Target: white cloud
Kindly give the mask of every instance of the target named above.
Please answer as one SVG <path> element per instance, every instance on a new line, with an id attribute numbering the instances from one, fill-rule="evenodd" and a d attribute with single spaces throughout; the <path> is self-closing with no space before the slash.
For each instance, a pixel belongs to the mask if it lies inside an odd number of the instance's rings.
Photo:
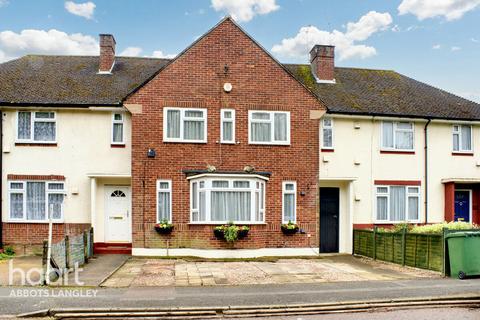
<path id="1" fill-rule="evenodd" d="M 329 31 L 321 30 L 314 26 L 306 26 L 301 28 L 295 37 L 283 39 L 280 44 L 273 45 L 272 51 L 276 54 L 287 57 L 304 58 L 315 44 L 335 45 L 338 56 L 340 60 L 344 60 L 352 58 L 367 58 L 376 54 L 376 48 L 358 43 L 367 39 L 375 33 L 389 29 L 392 22 L 392 18 L 389 13 L 379 13 L 374 11 L 370 11 L 356 22 L 349 22 L 346 26 L 346 32 L 342 32 L 337 30 Z"/>
<path id="2" fill-rule="evenodd" d="M 451 49 L 452 52 L 461 50 L 461 47 L 456 46 L 452 46 Z"/>
<path id="3" fill-rule="evenodd" d="M 432 46 L 432 50 L 433 49 L 437 50 L 441 48 L 441 45 L 440 44 L 436 44 Z"/>
<path id="4" fill-rule="evenodd" d="M 471 41 L 475 43 L 479 43 L 480 41 L 480 40 L 479 40 L 475 38 L 471 38 Z"/>
<path id="5" fill-rule="evenodd" d="M 400 15 L 409 14 L 409 13 L 415 15 L 420 20 L 441 16 L 445 17 L 449 21 L 461 18 L 465 13 L 474 9 L 480 5 L 480 0 L 403 0 L 399 6 L 398 9 Z"/>
<path id="6" fill-rule="evenodd" d="M 48 31 L 31 29 L 27 29 L 18 33 L 7 31 L 0 32 L 0 61 L 4 61 L 27 54 L 50 54 L 73 55 L 98 55 L 99 51 L 99 46 L 97 41 L 93 37 L 79 33 L 72 34 L 68 34 L 64 32 L 53 29 Z"/>
<path id="7" fill-rule="evenodd" d="M 83 17 L 87 19 L 92 19 L 96 5 L 92 2 L 80 3 L 75 3 L 72 1 L 66 1 L 65 4 L 65 9 L 72 14 Z"/>
<path id="8" fill-rule="evenodd" d="M 171 59 L 175 57 L 177 55 L 175 54 L 164 54 L 161 50 L 157 50 L 152 52 L 154 53 L 150 56 L 156 58 L 162 58 Z"/>
<path id="9" fill-rule="evenodd" d="M 132 56 L 134 57 L 139 56 L 142 51 L 142 48 L 138 47 L 128 47 L 120 53 L 119 56 Z"/>
<path id="10" fill-rule="evenodd" d="M 211 0 L 211 4 L 215 11 L 223 11 L 231 15 L 233 19 L 237 20 L 240 22 L 246 22 L 251 20 L 254 16 L 267 14 L 274 11 L 278 10 L 280 7 L 276 4 L 276 0 Z"/>
<path id="11" fill-rule="evenodd" d="M 7 0 L 0 0 L 0 8 L 8 5 L 9 3 L 9 1 Z"/>

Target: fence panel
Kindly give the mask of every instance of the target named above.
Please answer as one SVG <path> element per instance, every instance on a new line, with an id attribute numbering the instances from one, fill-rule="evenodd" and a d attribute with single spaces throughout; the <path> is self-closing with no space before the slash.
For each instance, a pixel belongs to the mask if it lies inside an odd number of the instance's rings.
<path id="1" fill-rule="evenodd" d="M 84 264 L 85 262 L 84 247 L 84 237 L 83 232 L 82 234 L 75 236 L 71 236 L 70 239 L 70 267 L 74 267 L 77 263 L 79 266 Z"/>

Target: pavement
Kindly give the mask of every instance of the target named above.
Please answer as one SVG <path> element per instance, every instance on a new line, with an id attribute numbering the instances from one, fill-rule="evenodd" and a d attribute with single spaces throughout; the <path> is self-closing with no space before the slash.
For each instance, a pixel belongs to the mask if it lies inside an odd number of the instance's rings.
<path id="1" fill-rule="evenodd" d="M 266 284 L 317 283 L 347 281 L 376 281 L 433 278 L 441 278 L 439 273 L 396 265 L 348 255 L 333 255 L 335 256 L 322 257 L 311 259 L 280 259 L 274 262 L 270 261 L 245 261 L 225 262 L 193 261 L 182 259 L 171 260 L 165 259 L 155 259 L 133 258 L 128 261 L 106 281 L 101 285 L 107 287 L 121 287 L 188 286 L 245 285 Z"/>

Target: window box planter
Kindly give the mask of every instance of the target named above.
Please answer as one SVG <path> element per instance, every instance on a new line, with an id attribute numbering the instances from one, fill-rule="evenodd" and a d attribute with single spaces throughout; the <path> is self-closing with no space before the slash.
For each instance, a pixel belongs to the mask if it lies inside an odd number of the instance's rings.
<path id="1" fill-rule="evenodd" d="M 213 231 L 214 232 L 214 236 L 218 239 L 220 240 L 224 240 L 224 235 L 225 237 L 224 233 L 223 226 L 221 226 L 222 228 L 221 230 L 219 227 L 215 227 Z"/>
<path id="2" fill-rule="evenodd" d="M 298 225 L 289 221 L 290 222 L 286 224 L 282 224 L 281 227 L 282 232 L 286 235 L 292 235 L 298 232 L 299 230 L 299 229 Z"/>
<path id="3" fill-rule="evenodd" d="M 215 227 L 213 231 L 215 237 L 220 240 L 225 240 L 229 242 L 234 242 L 237 240 L 245 238 L 248 234 L 250 229 L 248 226 L 243 226 L 239 227 L 233 224 L 227 224 L 229 225 L 224 225 Z"/>
<path id="4" fill-rule="evenodd" d="M 157 233 L 163 235 L 169 234 L 173 231 L 174 227 L 173 224 L 171 224 L 166 221 L 162 221 L 162 222 L 155 225 L 154 228 Z"/>

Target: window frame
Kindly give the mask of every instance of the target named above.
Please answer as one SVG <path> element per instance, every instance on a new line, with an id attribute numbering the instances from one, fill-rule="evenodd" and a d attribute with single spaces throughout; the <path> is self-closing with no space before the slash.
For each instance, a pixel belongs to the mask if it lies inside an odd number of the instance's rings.
<path id="1" fill-rule="evenodd" d="M 114 145 L 125 145 L 125 114 L 121 112 L 114 112 L 113 114 L 112 112 L 112 117 L 111 136 L 111 144 Z M 114 139 L 114 130 L 115 124 L 121 124 L 122 126 L 122 137 L 121 142 L 115 142 Z M 118 114 L 123 118 L 120 120 L 116 120 L 114 116 Z"/>
<path id="2" fill-rule="evenodd" d="M 383 120 L 380 124 L 381 128 L 380 141 L 381 151 L 414 152 L 415 150 L 415 123 L 411 121 L 399 121 L 387 120 Z M 412 148 L 410 149 L 404 149 L 396 148 L 396 132 L 398 131 L 407 132 L 411 132 L 412 134 Z M 384 124 L 387 123 L 392 123 L 393 125 L 393 147 L 385 147 L 384 144 Z M 400 123 L 408 123 L 411 125 L 411 129 L 398 129 L 397 126 Z"/>
<path id="3" fill-rule="evenodd" d="M 65 181 L 51 180 L 8 180 L 7 182 L 8 186 L 7 190 L 8 194 L 7 217 L 7 221 L 11 222 L 20 223 L 49 223 L 49 194 L 61 194 L 64 196 L 64 200 L 61 206 L 60 219 L 51 219 L 55 223 L 64 223 L 64 214 L 65 202 L 67 194 L 66 188 Z M 45 220 L 27 220 L 27 182 L 40 183 L 45 183 L 45 209 L 46 215 Z M 23 194 L 23 216 L 21 219 L 17 218 L 12 218 L 11 213 L 11 194 Z M 64 189 L 50 189 L 48 184 L 62 184 Z M 11 185 L 16 183 L 22 183 L 23 186 L 22 189 L 12 189 Z"/>
<path id="4" fill-rule="evenodd" d="M 285 219 L 285 197 L 283 197 L 287 194 L 293 194 L 294 196 L 294 210 L 293 214 L 294 218 L 293 220 L 289 220 L 293 223 L 296 223 L 297 219 L 297 182 L 295 181 L 283 181 L 282 184 L 282 224 L 286 224 L 290 222 Z M 288 190 L 287 191 L 286 186 L 290 184 L 294 185 L 294 190 Z"/>
<path id="5" fill-rule="evenodd" d="M 207 143 L 208 137 L 207 139 L 208 127 L 207 123 L 208 115 L 207 108 L 187 108 L 167 107 L 163 107 L 163 142 L 191 143 Z M 200 140 L 188 140 L 184 138 L 184 122 L 189 120 L 192 121 L 204 121 L 204 139 Z M 167 136 L 168 122 L 167 124 L 168 119 L 167 115 L 169 111 L 180 111 L 180 138 L 171 138 Z M 185 119 L 185 113 L 188 111 L 195 111 L 202 112 L 203 116 L 202 118 L 189 118 Z"/>
<path id="6" fill-rule="evenodd" d="M 473 126 L 469 124 L 453 124 L 452 127 L 452 152 L 454 153 L 458 153 L 473 154 L 474 147 L 474 143 Z M 464 126 L 468 126 L 470 129 L 470 144 L 471 148 L 469 149 L 463 149 L 462 146 L 462 132 L 461 128 Z M 457 134 L 459 138 L 459 150 L 454 150 L 453 137 Z M 456 127 L 460 128 L 459 129 L 456 133 L 455 128 Z"/>
<path id="7" fill-rule="evenodd" d="M 212 175 L 207 176 L 193 177 L 190 180 L 190 220 L 189 224 L 212 225 L 221 225 L 229 223 L 231 221 L 216 221 L 211 219 L 211 195 L 212 191 L 246 191 L 250 192 L 250 203 L 251 211 L 250 220 L 246 221 L 232 221 L 236 224 L 246 224 L 250 225 L 259 224 L 265 224 L 266 200 L 266 179 L 258 177 L 249 177 L 229 175 L 230 176 Z M 194 221 L 193 216 L 194 212 L 198 212 L 198 216 L 200 216 L 200 193 L 205 192 L 205 220 Z M 234 181 L 248 181 L 250 184 L 248 188 L 234 187 Z M 229 182 L 228 187 L 213 187 L 213 181 L 218 181 Z M 193 203 L 194 199 L 193 188 L 193 183 L 197 183 L 197 193 L 195 194 L 197 207 L 193 209 Z M 259 197 L 259 208 L 258 212 L 262 217 L 261 221 L 257 219 L 256 196 L 257 192 Z M 202 181 L 204 184 L 204 188 L 200 187 Z M 261 193 L 263 190 L 263 197 Z"/>
<path id="8" fill-rule="evenodd" d="M 15 143 L 20 143 L 43 144 L 57 144 L 58 129 L 57 114 L 55 111 L 47 110 L 36 110 L 32 111 L 26 110 L 16 110 L 15 129 Z M 35 128 L 35 122 L 53 122 L 55 125 L 55 140 L 35 140 L 34 136 Z M 30 139 L 19 139 L 19 113 L 30 113 Z M 53 113 L 53 118 L 44 118 L 36 119 L 36 113 Z"/>
<path id="9" fill-rule="evenodd" d="M 236 118 L 235 109 L 221 109 L 220 133 L 220 143 L 225 144 L 234 144 L 236 143 L 235 130 L 235 126 Z M 232 140 L 224 140 L 223 130 L 223 124 L 226 123 L 230 123 L 228 122 L 232 123 Z M 231 112 L 232 114 L 232 118 L 230 119 L 225 118 L 224 115 L 225 112 Z"/>
<path id="10" fill-rule="evenodd" d="M 290 145 L 291 139 L 291 122 L 290 111 L 280 111 L 258 110 L 248 110 L 248 143 L 254 145 Z M 271 137 L 271 141 L 252 141 L 252 123 L 270 123 Z M 286 140 L 284 141 L 279 140 L 279 141 L 274 140 L 275 136 L 274 137 L 275 127 L 274 122 L 275 114 L 285 114 L 287 117 L 287 125 Z M 270 115 L 270 119 L 266 120 L 260 119 L 253 119 L 252 116 L 255 113 L 267 113 Z"/>
<path id="11" fill-rule="evenodd" d="M 374 185 L 374 215 L 374 219 L 375 223 L 384 224 L 389 224 L 412 223 L 420 223 L 422 219 L 421 218 L 422 211 L 421 200 L 421 186 L 417 185 Z M 391 215 L 390 208 L 390 187 L 405 187 L 405 209 L 406 207 L 405 215 L 406 219 L 402 221 L 394 221 L 390 219 Z M 377 204 L 379 196 L 387 198 L 387 220 L 382 220 L 378 219 L 378 208 Z M 409 198 L 418 198 L 418 205 L 417 220 L 410 220 L 408 217 L 408 206 Z M 410 188 L 417 188 L 419 192 L 415 193 L 409 193 L 408 190 Z M 379 193 L 377 188 L 387 188 L 387 193 Z"/>
<path id="12" fill-rule="evenodd" d="M 322 149 L 330 150 L 334 150 L 334 122 L 333 118 L 329 117 L 325 117 L 327 118 L 322 118 L 321 122 L 321 129 L 322 129 L 321 133 L 322 141 Z M 331 146 L 325 146 L 325 138 L 324 131 L 325 129 L 329 129 L 331 132 Z M 324 121 L 325 120 L 329 119 L 331 122 L 330 126 L 325 126 Z"/>
<path id="13" fill-rule="evenodd" d="M 159 205 L 158 207 L 159 193 L 162 192 L 168 192 L 169 194 L 170 207 L 169 210 L 169 219 L 167 219 L 169 223 L 172 223 L 173 217 L 172 218 L 173 208 L 172 197 L 173 189 L 172 180 L 166 179 L 158 179 L 156 182 L 156 223 L 160 223 L 161 221 L 159 218 Z M 161 183 L 168 183 L 168 189 L 161 189 L 159 188 Z"/>

